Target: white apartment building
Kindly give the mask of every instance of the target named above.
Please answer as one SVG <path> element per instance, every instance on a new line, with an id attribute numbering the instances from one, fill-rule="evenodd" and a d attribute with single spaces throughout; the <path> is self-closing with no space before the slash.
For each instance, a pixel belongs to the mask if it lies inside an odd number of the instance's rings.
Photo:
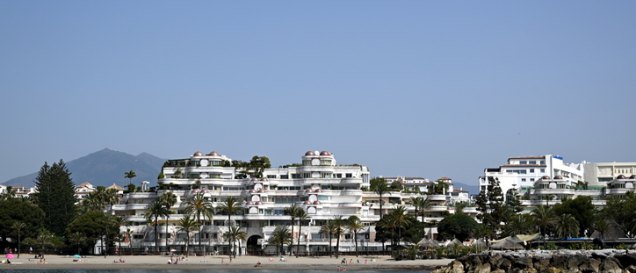
<path id="1" fill-rule="evenodd" d="M 622 175 L 626 177 L 629 177 L 636 174 L 636 162 L 603 162 L 599 163 L 588 163 L 584 164 L 584 181 L 593 184 L 599 184 L 604 185 Z"/>
<path id="2" fill-rule="evenodd" d="M 540 156 L 525 156 L 508 158 L 506 163 L 496 168 L 485 168 L 484 175 L 479 178 L 480 190 L 485 192 L 489 183 L 489 178 L 498 180 L 503 193 L 506 194 L 509 190 L 513 189 L 517 190 L 520 194 L 524 194 L 534 187 L 535 182 L 545 176 L 552 178 L 559 177 L 559 180 L 563 180 L 569 183 L 576 183 L 584 180 L 584 163 L 564 163 L 563 157 L 554 155 L 544 155 Z"/>
<path id="3" fill-rule="evenodd" d="M 165 239 L 167 235 L 169 247 L 180 251 L 184 250 L 186 236 L 178 231 L 176 224 L 185 214 L 187 200 L 201 192 L 216 210 L 229 196 L 237 199 L 242 210 L 240 214 L 231 216 L 231 223 L 225 215 L 215 215 L 211 221 L 207 220 L 201 228 L 201 236 L 196 232 L 190 242 L 191 249 L 197 247 L 200 242 L 209 251 L 227 251 L 227 244 L 222 235 L 230 226 L 239 225 L 247 234 L 247 239 L 239 251 L 243 253 L 263 251 L 271 253 L 276 251 L 274 246 L 268 248 L 266 243 L 276 226 L 291 225 L 291 217 L 284 214 L 284 210 L 294 204 L 302 207 L 311 218 L 302 228 L 302 233 L 298 234 L 298 226 L 294 228 L 294 243 L 300 235 L 301 248 L 297 250 L 303 253 L 319 251 L 327 251 L 329 244 L 327 237 L 319 231 L 321 226 L 339 216 L 345 218 L 356 214 L 366 226 L 358 235 L 358 243 L 362 242 L 367 248 L 381 248 L 381 243 L 373 243 L 374 235 L 373 223 L 379 220 L 379 213 L 371 203 L 363 201 L 363 188 L 369 188 L 369 169 L 362 165 L 338 165 L 333 154 L 327 151 L 308 151 L 302 157 L 301 164 L 265 169 L 262 178 L 245 178 L 240 169 L 230 166 L 231 158 L 216 152 L 205 154 L 198 152 L 187 158 L 167 161 L 162 168 L 157 192 L 137 192 L 125 194 L 119 204 L 112 206 L 113 213 L 124 217 L 127 222 L 131 223 L 129 227 L 122 227 L 122 231 L 130 227 L 133 232 L 132 247 L 154 247 L 154 237 L 158 236 L 160 247 L 165 248 Z M 146 224 L 145 214 L 150 204 L 165 192 L 171 192 L 177 196 L 177 202 L 171 209 L 172 213 L 168 219 L 164 219 L 157 235 L 153 233 L 153 228 Z M 344 235 L 340 247 L 340 251 L 351 251 L 354 243 Z M 169 228 L 166 233 L 166 222 Z"/>

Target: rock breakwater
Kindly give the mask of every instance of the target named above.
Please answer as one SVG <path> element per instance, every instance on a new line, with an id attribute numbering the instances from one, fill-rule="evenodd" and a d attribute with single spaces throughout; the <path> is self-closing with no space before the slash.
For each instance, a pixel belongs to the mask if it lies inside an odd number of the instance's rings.
<path id="1" fill-rule="evenodd" d="M 497 252 L 495 251 L 468 255 L 457 259 L 446 266 L 433 270 L 432 273 L 502 273 L 510 272 L 517 273 L 533 273 L 537 272 L 562 273 L 578 272 L 589 273 L 595 272 L 612 273 L 636 273 L 636 253 L 627 253 L 623 251 L 616 250 L 562 251 L 531 251 Z"/>

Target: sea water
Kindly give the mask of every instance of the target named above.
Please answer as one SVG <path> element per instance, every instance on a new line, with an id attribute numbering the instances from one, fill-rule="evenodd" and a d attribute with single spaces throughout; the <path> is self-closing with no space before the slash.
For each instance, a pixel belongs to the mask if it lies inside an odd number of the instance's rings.
<path id="1" fill-rule="evenodd" d="M 198 272 L 221 273 L 264 273 L 287 272 L 299 272 L 299 271 L 311 273 L 330 273 L 336 270 L 309 270 L 287 269 L 278 269 L 274 270 L 268 269 L 213 269 L 206 270 L 196 269 L 159 269 L 161 270 L 153 269 L 49 269 L 45 270 L 41 269 L 12 269 L 0 268 L 0 272 L 29 273 L 125 273 L 123 272 L 132 273 L 191 273 Z M 361 270 L 351 269 L 346 272 L 373 273 L 412 273 L 416 270 L 407 270 L 382 269 L 366 270 L 368 269 Z M 429 272 L 427 271 L 416 271 L 419 272 Z"/>

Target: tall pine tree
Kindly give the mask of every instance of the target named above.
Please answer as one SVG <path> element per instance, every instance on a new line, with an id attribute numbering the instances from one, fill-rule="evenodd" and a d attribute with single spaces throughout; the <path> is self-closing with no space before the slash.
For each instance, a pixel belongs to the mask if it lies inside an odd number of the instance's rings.
<path id="1" fill-rule="evenodd" d="M 74 185 L 70 177 L 71 173 L 68 170 L 63 160 L 60 161 L 50 166 L 46 162 L 41 168 L 35 182 L 37 192 L 34 199 L 35 203 L 44 211 L 45 215 L 44 226 L 57 235 L 63 236 L 68 225 L 73 219 L 75 215 L 75 205 L 76 200 L 74 196 Z"/>
<path id="2" fill-rule="evenodd" d="M 506 207 L 504 207 L 502 190 L 501 189 L 497 178 L 488 177 L 489 184 L 486 191 L 481 190 L 476 199 L 477 210 L 481 213 L 476 217 L 482 221 L 484 235 L 491 239 L 495 238 L 501 231 L 502 227 L 501 225 L 504 220 Z"/>

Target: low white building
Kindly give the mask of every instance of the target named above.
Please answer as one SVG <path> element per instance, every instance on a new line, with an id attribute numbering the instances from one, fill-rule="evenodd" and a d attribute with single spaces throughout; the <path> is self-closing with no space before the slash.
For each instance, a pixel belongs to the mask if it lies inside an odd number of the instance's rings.
<path id="1" fill-rule="evenodd" d="M 490 179 L 497 179 L 504 195 L 510 190 L 514 189 L 522 195 L 534 187 L 535 182 L 545 176 L 553 178 L 557 176 L 570 183 L 576 183 L 584 180 L 584 163 L 564 163 L 563 157 L 554 155 L 544 155 L 540 156 L 525 156 L 508 158 L 507 163 L 495 168 L 485 168 L 484 175 L 479 178 L 480 191 L 486 191 Z"/>

